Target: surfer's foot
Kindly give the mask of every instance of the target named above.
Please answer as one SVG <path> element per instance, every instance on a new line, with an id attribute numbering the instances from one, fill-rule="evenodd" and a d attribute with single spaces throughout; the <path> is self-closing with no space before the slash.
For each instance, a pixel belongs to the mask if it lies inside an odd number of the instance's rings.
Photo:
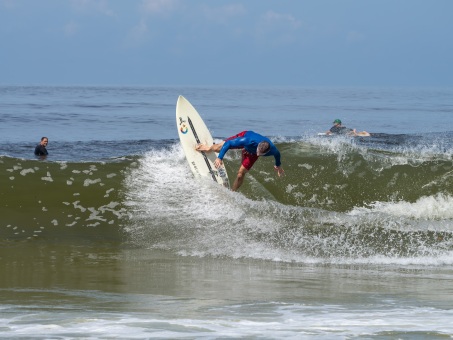
<path id="1" fill-rule="evenodd" d="M 203 144 L 199 144 L 194 148 L 198 151 L 203 151 L 205 152 L 210 151 L 210 147 Z"/>

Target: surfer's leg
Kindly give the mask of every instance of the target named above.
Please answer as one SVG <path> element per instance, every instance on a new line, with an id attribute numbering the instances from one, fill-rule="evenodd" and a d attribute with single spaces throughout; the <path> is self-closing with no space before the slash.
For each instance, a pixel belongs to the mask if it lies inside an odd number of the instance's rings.
<path id="1" fill-rule="evenodd" d="M 232 187 L 232 191 L 237 191 L 237 190 L 242 184 L 245 178 L 245 176 L 248 171 L 242 164 L 238 171 L 237 176 L 234 182 Z"/>
<path id="2" fill-rule="evenodd" d="M 244 149 L 242 149 L 242 160 L 241 167 L 239 168 L 237 176 L 233 184 L 232 190 L 235 191 L 241 186 L 244 180 L 246 173 L 251 169 L 253 165 L 259 157 L 255 154 L 251 154 L 249 153 Z"/>
<path id="3" fill-rule="evenodd" d="M 221 142 L 210 146 L 203 144 L 198 144 L 195 149 L 198 151 L 209 152 L 220 152 L 221 149 L 224 143 L 224 141 Z"/>
<path id="4" fill-rule="evenodd" d="M 247 131 L 243 131 L 235 135 L 225 139 L 225 140 L 219 143 L 215 144 L 214 144 L 211 146 L 203 144 L 199 144 L 194 148 L 198 151 L 209 152 L 220 152 L 221 149 L 223 145 L 226 141 L 231 140 L 237 138 L 243 137 Z"/>

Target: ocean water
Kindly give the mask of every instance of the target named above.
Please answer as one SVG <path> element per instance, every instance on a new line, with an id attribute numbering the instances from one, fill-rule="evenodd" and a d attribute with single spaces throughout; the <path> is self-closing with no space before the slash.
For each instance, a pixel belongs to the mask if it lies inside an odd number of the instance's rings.
<path id="1" fill-rule="evenodd" d="M 161 338 L 208 339 L 249 338 L 263 339 L 286 338 L 400 339 L 451 338 L 453 332 L 453 89 L 373 88 L 310 88 L 204 87 L 0 86 L 0 339 L 134 339 Z M 275 177 L 272 158 L 262 157 L 249 172 L 239 192 L 231 192 L 211 181 L 194 180 L 183 153 L 176 130 L 175 108 L 178 95 L 184 95 L 202 115 L 216 140 L 250 129 L 270 137 L 281 150 L 285 177 Z M 340 118 L 346 126 L 370 132 L 372 137 L 321 137 L 316 134 L 328 130 L 335 118 Z M 224 161 L 231 181 L 235 177 L 241 155 L 231 150 Z M 49 138 L 47 159 L 37 159 L 32 152 L 42 135 Z"/>

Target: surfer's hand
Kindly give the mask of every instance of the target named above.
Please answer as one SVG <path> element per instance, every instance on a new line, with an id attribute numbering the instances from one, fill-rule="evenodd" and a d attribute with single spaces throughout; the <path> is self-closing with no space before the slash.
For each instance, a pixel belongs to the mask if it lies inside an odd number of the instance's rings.
<path id="1" fill-rule="evenodd" d="M 279 177 L 283 176 L 284 175 L 284 171 L 281 166 L 274 166 L 274 168 L 277 172 Z"/>
<path id="2" fill-rule="evenodd" d="M 217 158 L 216 159 L 214 163 L 215 167 L 218 168 L 222 166 L 223 162 L 221 159 Z"/>

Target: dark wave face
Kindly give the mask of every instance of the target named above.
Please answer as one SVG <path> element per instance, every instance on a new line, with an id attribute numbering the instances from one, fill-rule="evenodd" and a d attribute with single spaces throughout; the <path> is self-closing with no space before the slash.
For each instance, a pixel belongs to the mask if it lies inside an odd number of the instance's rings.
<path id="1" fill-rule="evenodd" d="M 431 145 L 423 152 L 419 143 L 415 149 L 406 142 L 400 142 L 401 149 L 376 148 L 385 136 L 377 140 L 321 139 L 276 143 L 284 156 L 285 177 L 277 178 L 274 172 L 272 158 L 261 158 L 249 173 L 239 193 L 227 192 L 208 182 L 193 181 L 183 159 L 168 159 L 165 154 L 150 154 L 140 160 L 139 165 L 126 180 L 128 206 L 135 211 L 126 229 L 136 244 L 147 247 L 170 249 L 183 255 L 240 257 L 292 261 L 414 261 L 418 263 L 437 263 L 451 260 L 453 224 L 452 226 L 453 182 L 451 175 L 451 154 Z M 225 162 L 232 181 L 239 166 L 239 154 L 230 152 Z"/>
<path id="2" fill-rule="evenodd" d="M 1 225 L 0 229 L 1 241 L 36 240 L 62 241 L 83 240 L 87 242 L 118 242 L 120 236 L 122 221 L 127 212 L 124 206 L 121 191 L 121 184 L 124 179 L 124 169 L 131 162 L 112 162 L 108 163 L 94 162 L 80 163 L 52 162 L 2 157 L 0 161 L 2 203 L 0 205 Z"/>
<path id="3" fill-rule="evenodd" d="M 354 262 L 411 261 L 433 264 L 450 261 L 453 248 L 453 203 L 452 148 L 447 144 L 434 142 L 432 136 L 379 135 L 366 139 L 313 137 L 296 140 L 276 140 L 286 173 L 284 177 L 278 178 L 273 170 L 273 157 L 262 157 L 247 175 L 245 182 L 238 193 L 228 191 L 212 182 L 194 179 L 178 142 L 147 145 L 140 155 L 96 161 L 77 162 L 28 160 L 10 157 L 0 158 L 1 201 L 0 206 L 1 221 L 0 235 L 3 245 L 21 241 L 97 244 L 108 242 L 121 246 L 162 249 L 182 255 L 251 258 L 301 262 L 314 261 Z M 224 161 L 232 182 L 240 163 L 240 154 L 230 150 Z"/>
<path id="4" fill-rule="evenodd" d="M 438 149 L 422 152 L 420 144 L 413 148 L 407 146 L 392 149 L 376 148 L 376 139 L 380 144 L 384 138 L 377 138 L 373 141 L 364 138 L 360 141 L 340 138 L 332 138 L 319 141 L 304 141 L 289 143 L 282 143 L 279 147 L 285 158 L 286 177 L 280 181 L 273 178 L 270 166 L 260 160 L 252 175 L 264 189 L 283 204 L 323 209 L 340 212 L 344 212 L 359 208 L 369 207 L 377 202 L 391 204 L 403 201 L 413 203 L 425 197 L 432 197 L 440 195 L 449 196 L 453 194 L 452 162 L 450 153 L 446 153 Z M 250 187 L 252 195 L 254 190 Z"/>

